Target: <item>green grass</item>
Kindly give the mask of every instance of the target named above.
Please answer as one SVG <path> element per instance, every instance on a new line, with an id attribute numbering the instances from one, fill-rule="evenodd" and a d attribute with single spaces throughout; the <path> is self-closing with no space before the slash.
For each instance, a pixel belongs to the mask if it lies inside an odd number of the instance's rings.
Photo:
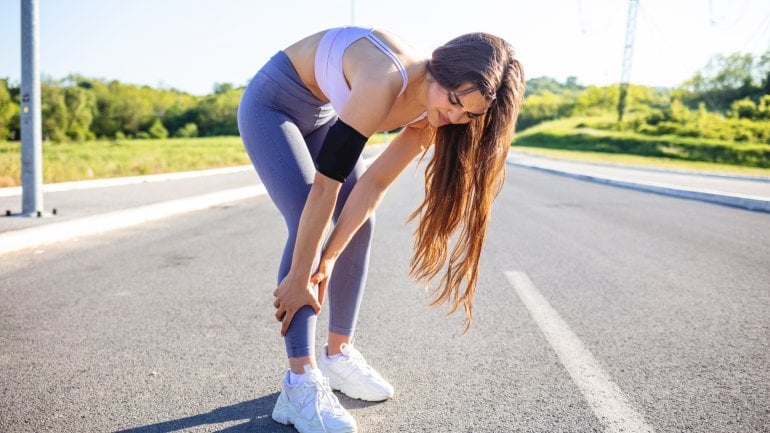
<path id="1" fill-rule="evenodd" d="M 648 157 L 665 158 L 671 160 L 708 162 L 743 167 L 770 168 L 770 145 L 758 143 L 736 143 L 711 139 L 671 136 L 649 136 L 631 132 L 613 131 L 595 129 L 585 126 L 602 119 L 594 118 L 579 118 L 575 117 L 546 122 L 523 131 L 517 137 L 513 146 L 564 150 L 568 151 L 597 152 L 613 154 L 638 155 Z"/>
<path id="2" fill-rule="evenodd" d="M 45 183 L 172 172 L 247 164 L 251 163 L 238 136 L 229 137 L 181 138 L 168 139 L 96 141 L 64 143 L 43 142 L 43 177 Z M 20 142 L 0 142 L 0 186 L 20 185 Z"/>
<path id="3" fill-rule="evenodd" d="M 82 142 L 61 143 L 43 142 L 43 177 L 45 183 L 164 173 L 250 164 L 249 159 L 238 136 L 183 138 L 136 140 L 105 140 Z M 12 142 L 0 141 L 0 187 L 20 185 L 20 142 Z M 384 143 L 383 134 L 376 134 L 370 139 L 371 143 Z M 395 134 L 389 134 L 388 140 L 392 140 Z"/>
<path id="4" fill-rule="evenodd" d="M 648 137 L 635 134 L 578 127 L 581 123 L 588 124 L 597 118 L 572 118 L 543 123 L 518 134 L 514 149 L 553 157 L 611 163 L 660 167 L 699 171 L 726 172 L 765 176 L 770 176 L 770 146 L 766 145 L 725 143 L 687 138 Z M 43 175 L 45 183 L 161 173 L 242 165 L 250 163 L 239 136 L 222 137 L 184 138 L 144 140 L 107 140 L 65 143 L 43 142 Z M 704 146 L 708 149 L 715 147 L 729 155 L 733 148 L 742 151 L 748 149 L 755 158 L 754 164 L 728 164 L 709 161 L 691 161 L 674 151 L 680 143 L 685 143 L 686 157 L 699 156 L 691 147 Z M 0 141 L 0 187 L 20 185 L 20 143 Z M 386 138 L 379 133 L 370 138 L 370 143 L 384 143 Z M 396 134 L 391 132 L 386 141 L 392 141 Z M 713 149 L 702 153 L 710 157 Z M 632 150 L 624 152 L 624 148 Z"/>

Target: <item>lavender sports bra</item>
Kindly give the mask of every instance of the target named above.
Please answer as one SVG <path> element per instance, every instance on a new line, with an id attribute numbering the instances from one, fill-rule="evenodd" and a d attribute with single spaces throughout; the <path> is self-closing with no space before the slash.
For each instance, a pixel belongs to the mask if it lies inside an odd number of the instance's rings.
<path id="1" fill-rule="evenodd" d="M 403 83 L 399 96 L 403 93 L 407 86 L 408 78 L 406 70 L 398 58 L 387 45 L 373 34 L 371 28 L 351 27 L 342 27 L 328 30 L 319 42 L 315 58 L 315 75 L 316 81 L 321 90 L 329 99 L 333 107 L 338 113 L 343 110 L 350 96 L 350 89 L 345 78 L 343 70 L 343 56 L 346 49 L 354 42 L 362 38 L 367 38 L 376 47 L 392 60 L 402 77 Z M 407 124 L 411 124 L 423 119 L 427 114 L 425 112 Z"/>

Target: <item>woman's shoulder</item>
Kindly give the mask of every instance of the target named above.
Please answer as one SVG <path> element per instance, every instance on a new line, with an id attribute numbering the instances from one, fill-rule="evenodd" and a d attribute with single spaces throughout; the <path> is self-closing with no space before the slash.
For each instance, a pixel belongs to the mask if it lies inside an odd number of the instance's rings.
<path id="1" fill-rule="evenodd" d="M 423 64 L 428 58 L 425 54 L 416 48 L 403 38 L 396 34 L 387 30 L 379 28 L 375 28 L 371 30 L 375 37 L 385 43 L 392 53 L 400 60 L 404 67 L 408 68 L 413 64 Z"/>
<path id="2" fill-rule="evenodd" d="M 345 53 L 343 61 L 343 67 L 346 76 L 351 82 L 353 77 L 359 74 L 365 75 L 382 84 L 389 82 L 396 91 L 400 93 L 406 77 L 407 83 L 420 81 L 426 61 L 426 57 L 398 35 L 383 29 L 375 28 L 370 31 L 373 38 L 362 38 L 351 44 Z"/>
<path id="3" fill-rule="evenodd" d="M 319 42 L 327 30 L 324 30 L 308 36 L 290 45 L 283 50 L 291 59 L 300 62 L 312 61 L 314 57 Z"/>

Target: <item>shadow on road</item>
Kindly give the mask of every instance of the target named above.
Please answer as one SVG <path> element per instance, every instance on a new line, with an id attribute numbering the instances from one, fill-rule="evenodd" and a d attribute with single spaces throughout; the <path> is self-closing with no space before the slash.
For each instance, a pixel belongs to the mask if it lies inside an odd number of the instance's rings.
<path id="1" fill-rule="evenodd" d="M 229 423 L 235 421 L 244 421 L 239 424 L 219 430 L 221 432 L 233 433 L 240 432 L 246 433 L 265 432 L 273 432 L 277 433 L 286 432 L 297 432 L 292 427 L 279 424 L 272 420 L 271 413 L 279 393 L 274 393 L 257 399 L 219 408 L 206 413 L 144 426 L 121 430 L 115 433 L 151 433 L 172 432 L 206 425 L 210 425 L 215 429 L 215 424 Z"/>

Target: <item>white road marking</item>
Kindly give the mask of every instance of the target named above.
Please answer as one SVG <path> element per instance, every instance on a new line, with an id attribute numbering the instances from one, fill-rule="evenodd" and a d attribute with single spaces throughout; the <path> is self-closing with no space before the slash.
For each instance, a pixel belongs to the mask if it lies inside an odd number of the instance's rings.
<path id="1" fill-rule="evenodd" d="M 641 415 L 634 410 L 629 400 L 619 387 L 609 378 L 600 365 L 558 313 L 540 293 L 523 271 L 504 272 L 508 280 L 542 331 L 570 375 L 581 391 L 600 422 L 604 425 L 607 432 L 617 433 L 642 432 L 654 432 Z"/>
<path id="2" fill-rule="evenodd" d="M 38 247 L 75 238 L 92 235 L 153 221 L 168 217 L 258 196 L 266 193 L 265 186 L 258 185 L 232 189 L 132 208 L 94 215 L 73 220 L 58 222 L 30 228 L 0 233 L 0 255 L 19 250 Z"/>
<path id="3" fill-rule="evenodd" d="M 267 192 L 263 184 L 231 189 L 190 197 L 89 216 L 68 221 L 54 222 L 34 227 L 0 233 L 0 255 L 21 250 L 39 247 L 80 237 L 103 233 L 108 231 L 145 223 L 176 215 L 258 196 Z M 128 178 L 108 179 L 101 181 L 92 181 L 76 182 L 51 187 L 58 191 L 92 188 L 190 178 L 240 172 L 246 169 L 253 170 L 250 166 L 243 166 L 164 175 L 142 176 Z M 369 166 L 381 152 L 364 159 L 364 163 Z M 16 193 L 10 193 L 11 188 L 3 188 L 11 195 Z M 17 187 L 19 195 L 21 190 Z"/>
<path id="4" fill-rule="evenodd" d="M 213 176 L 227 174 L 237 173 L 254 170 L 251 165 L 237 166 L 203 170 L 166 173 L 149 175 L 87 180 L 83 181 L 62 182 L 42 184 L 42 188 L 44 193 L 78 190 L 109 187 L 177 180 Z M 0 197 L 8 197 L 22 195 L 22 186 L 0 188 Z"/>

